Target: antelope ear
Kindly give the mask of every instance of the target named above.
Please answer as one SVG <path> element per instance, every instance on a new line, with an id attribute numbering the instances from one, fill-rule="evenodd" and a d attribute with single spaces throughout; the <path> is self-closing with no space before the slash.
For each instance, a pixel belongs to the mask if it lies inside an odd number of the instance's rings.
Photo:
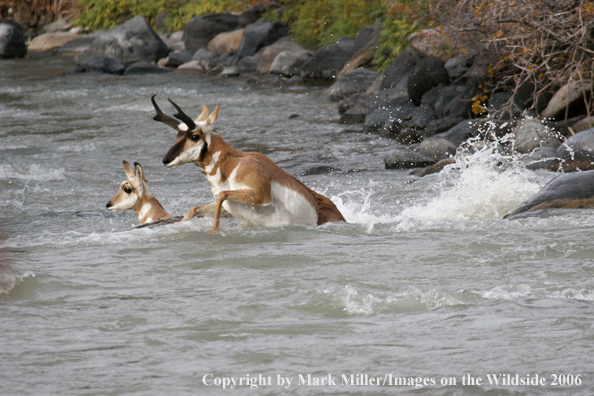
<path id="1" fill-rule="evenodd" d="M 206 124 L 209 125 L 213 125 L 216 120 L 218 116 L 219 110 L 220 105 L 218 103 L 214 111 L 210 114 L 206 120 Z"/>
<path id="2" fill-rule="evenodd" d="M 128 178 L 132 178 L 135 176 L 135 172 L 134 171 L 127 161 L 124 160 L 123 163 L 125 168 L 125 172 Z"/>
<path id="3" fill-rule="evenodd" d="M 148 181 L 144 175 L 142 166 L 138 163 L 136 162 L 134 163 L 135 167 L 135 175 L 138 179 L 143 181 L 148 182 Z"/>
<path id="4" fill-rule="evenodd" d="M 206 120 L 208 116 L 208 109 L 206 105 L 202 105 L 202 111 L 198 118 L 195 121 L 196 123 L 201 122 Z"/>

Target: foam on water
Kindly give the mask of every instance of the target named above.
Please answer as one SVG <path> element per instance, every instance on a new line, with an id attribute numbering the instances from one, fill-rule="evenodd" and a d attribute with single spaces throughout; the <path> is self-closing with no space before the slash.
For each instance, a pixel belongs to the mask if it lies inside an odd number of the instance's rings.
<path id="1" fill-rule="evenodd" d="M 18 285 L 26 280 L 26 278 L 32 277 L 33 278 L 35 277 L 35 273 L 28 271 L 20 274 L 10 270 L 4 269 L 0 267 L 0 295 L 7 294 L 12 290 Z"/>
<path id="2" fill-rule="evenodd" d="M 560 290 L 537 290 L 526 284 L 496 286 L 487 290 L 458 290 L 454 291 L 440 288 L 432 288 L 425 290 L 410 286 L 405 287 L 403 291 L 388 293 L 384 296 L 364 291 L 357 287 L 352 285 L 324 290 L 322 294 L 334 306 L 349 315 L 372 315 L 393 312 L 399 313 L 421 311 L 428 311 L 451 306 L 475 304 L 481 301 L 503 301 L 536 299 L 563 299 L 589 302 L 594 301 L 594 291 L 587 289 L 579 289 L 568 288 Z"/>
<path id="3" fill-rule="evenodd" d="M 0 164 L 0 180 L 16 179 L 42 181 L 56 181 L 63 180 L 65 171 L 63 168 L 53 169 L 42 166 L 43 165 L 33 164 L 15 169 L 12 165 L 6 164 Z"/>

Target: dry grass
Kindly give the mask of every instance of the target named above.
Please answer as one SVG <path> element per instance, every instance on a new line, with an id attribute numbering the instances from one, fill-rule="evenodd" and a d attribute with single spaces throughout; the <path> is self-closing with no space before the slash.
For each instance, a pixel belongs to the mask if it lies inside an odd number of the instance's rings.
<path id="1" fill-rule="evenodd" d="M 470 55 L 480 58 L 486 63 L 491 91 L 504 90 L 514 92 L 524 83 L 534 83 L 535 90 L 533 98 L 554 94 L 560 88 L 572 82 L 582 84 L 584 99 L 588 113 L 592 110 L 593 98 L 592 87 L 594 71 L 594 1 L 580 0 L 443 0 L 435 16 L 441 19 L 441 25 L 454 44 Z"/>

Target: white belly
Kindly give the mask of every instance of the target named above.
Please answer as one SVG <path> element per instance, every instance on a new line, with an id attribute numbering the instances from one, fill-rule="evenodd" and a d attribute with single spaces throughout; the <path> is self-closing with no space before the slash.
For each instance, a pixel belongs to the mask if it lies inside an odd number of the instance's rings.
<path id="1" fill-rule="evenodd" d="M 313 226 L 317 225 L 317 215 L 315 210 L 305 197 L 293 190 L 274 182 L 271 183 L 272 195 L 272 203 L 265 205 L 258 205 L 248 204 L 230 200 L 226 200 L 222 205 L 230 214 L 251 224 L 272 226 L 291 225 L 309 225 Z M 213 175 L 208 175 L 207 178 L 211 185 L 211 190 L 215 198 L 222 191 L 251 189 L 245 184 L 236 182 L 236 172 L 239 166 L 230 175 L 226 181 L 220 184 L 220 169 Z"/>
<path id="2" fill-rule="evenodd" d="M 272 194 L 273 200 L 271 204 L 265 205 L 257 205 L 249 204 L 228 200 L 223 203 L 223 207 L 233 216 L 252 224 L 270 226 L 295 225 L 306 225 L 313 226 L 317 225 L 317 215 L 314 209 L 308 201 L 300 194 L 292 190 L 272 182 Z"/>

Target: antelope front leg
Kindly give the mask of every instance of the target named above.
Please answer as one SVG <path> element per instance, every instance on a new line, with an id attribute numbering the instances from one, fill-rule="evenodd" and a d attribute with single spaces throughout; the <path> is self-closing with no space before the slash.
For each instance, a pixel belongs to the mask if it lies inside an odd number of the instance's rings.
<path id="1" fill-rule="evenodd" d="M 233 190 L 223 191 L 218 194 L 215 203 L 216 207 L 214 217 L 213 226 L 210 233 L 216 233 L 219 228 L 219 222 L 221 215 L 222 205 L 225 200 L 231 200 L 239 202 L 257 205 L 264 205 L 270 203 L 272 199 L 270 194 L 261 194 L 254 190 L 244 190 Z"/>
<path id="2" fill-rule="evenodd" d="M 182 221 L 188 220 L 194 217 L 211 216 L 215 215 L 216 207 L 216 202 L 213 203 L 192 208 L 183 217 Z"/>

